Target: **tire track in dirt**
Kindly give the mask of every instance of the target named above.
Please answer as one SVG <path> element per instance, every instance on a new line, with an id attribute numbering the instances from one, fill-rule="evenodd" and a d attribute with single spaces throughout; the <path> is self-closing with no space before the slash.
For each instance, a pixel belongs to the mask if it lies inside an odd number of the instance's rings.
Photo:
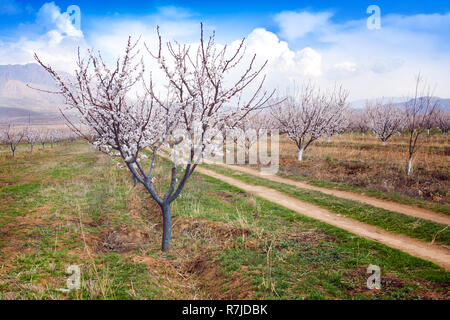
<path id="1" fill-rule="evenodd" d="M 339 216 L 327 210 L 289 196 L 268 187 L 250 185 L 233 178 L 199 167 L 195 170 L 200 173 L 217 179 L 241 189 L 249 193 L 260 197 L 287 208 L 296 212 L 314 219 L 319 220 L 370 240 L 373 240 L 420 258 L 431 261 L 443 267 L 448 271 L 450 268 L 450 249 L 438 245 L 425 242 L 405 236 L 391 233 L 379 228 L 358 221 L 350 218 Z"/>
<path id="2" fill-rule="evenodd" d="M 276 175 L 269 175 L 263 174 L 258 170 L 253 169 L 240 166 L 236 166 L 224 164 L 214 163 L 210 161 L 205 161 L 205 163 L 217 165 L 228 168 L 232 170 L 237 171 L 259 177 L 272 181 L 289 185 L 304 189 L 322 192 L 323 193 L 345 199 L 356 201 L 387 210 L 404 214 L 413 217 L 427 220 L 446 225 L 450 225 L 450 216 L 448 215 L 438 213 L 425 209 L 379 199 L 352 192 L 338 190 L 315 186 L 302 182 L 280 177 Z"/>

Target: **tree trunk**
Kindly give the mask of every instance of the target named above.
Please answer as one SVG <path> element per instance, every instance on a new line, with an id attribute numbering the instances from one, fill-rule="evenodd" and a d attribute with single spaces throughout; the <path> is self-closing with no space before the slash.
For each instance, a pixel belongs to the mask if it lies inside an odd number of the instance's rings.
<path id="1" fill-rule="evenodd" d="M 31 153 L 33 152 L 33 149 L 34 145 L 32 144 L 30 145 Z"/>
<path id="2" fill-rule="evenodd" d="M 171 233 L 172 224 L 171 226 L 171 215 L 170 204 L 164 203 L 161 207 L 163 214 L 163 226 L 162 247 L 162 251 L 165 252 L 169 251 L 170 247 Z"/>
<path id="3" fill-rule="evenodd" d="M 385 146 L 386 146 L 386 141 L 382 141 L 382 145 Z"/>
<path id="4" fill-rule="evenodd" d="M 300 161 L 301 163 L 303 156 L 304 150 L 302 147 L 299 151 L 298 156 L 298 161 Z"/>
<path id="5" fill-rule="evenodd" d="M 328 136 L 328 142 L 331 142 L 331 136 Z"/>
<path id="6" fill-rule="evenodd" d="M 409 176 L 411 174 L 412 168 L 412 156 L 410 156 L 409 159 L 408 166 L 407 175 Z"/>

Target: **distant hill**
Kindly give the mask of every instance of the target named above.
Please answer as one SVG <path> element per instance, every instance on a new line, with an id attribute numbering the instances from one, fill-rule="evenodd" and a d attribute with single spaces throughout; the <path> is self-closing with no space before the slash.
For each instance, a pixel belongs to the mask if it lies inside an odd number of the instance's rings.
<path id="1" fill-rule="evenodd" d="M 58 121 L 62 122 L 59 112 L 59 108 L 63 105 L 63 101 L 60 96 L 40 91 L 38 90 L 55 91 L 56 88 L 55 83 L 51 76 L 38 64 L 28 64 L 24 65 L 0 65 L 0 122 L 28 122 L 30 117 L 32 122 L 41 121 Z"/>
<path id="2" fill-rule="evenodd" d="M 412 98 L 389 97 L 385 98 L 373 99 L 359 100 L 353 101 L 349 103 L 350 107 L 357 110 L 363 110 L 366 104 L 367 103 L 371 103 L 380 102 L 384 104 L 391 103 L 393 103 L 398 106 L 403 106 L 407 103 L 412 101 Z M 442 108 L 447 111 L 450 111 L 450 98 L 443 98 L 435 97 L 434 96 L 433 101 L 438 103 Z"/>
<path id="3" fill-rule="evenodd" d="M 4 115 L 3 116 L 15 118 L 20 117 L 34 117 L 38 115 L 39 113 L 25 109 L 19 108 L 14 108 L 0 107 L 0 114 Z"/>
<path id="4" fill-rule="evenodd" d="M 0 107 L 0 125 L 4 125 L 10 123 L 22 125 L 29 124 L 53 124 L 62 123 L 63 119 L 61 115 L 57 113 L 36 112 L 29 110 L 21 108 L 16 108 Z"/>
<path id="5" fill-rule="evenodd" d="M 376 103 L 374 102 L 388 103 L 392 102 L 393 103 L 400 103 L 405 102 L 409 99 L 411 98 L 407 97 L 381 97 L 383 98 L 369 99 L 362 99 L 353 101 L 349 103 L 350 107 L 354 108 L 355 109 L 364 109 L 366 105 L 366 103 Z"/>
<path id="6" fill-rule="evenodd" d="M 450 110 L 450 98 L 448 99 L 436 97 L 433 98 L 433 103 L 437 102 L 437 104 L 447 112 L 449 112 Z M 404 105 L 406 102 L 401 104 L 399 105 Z M 407 101 L 410 102 L 412 102 L 412 100 Z"/>
<path id="7" fill-rule="evenodd" d="M 43 85 L 49 87 L 54 87 L 54 81 L 50 75 L 39 65 L 35 63 L 30 64 L 20 65 L 0 65 L 0 87 L 10 80 L 17 80 L 24 83 L 31 83 Z"/>
<path id="8" fill-rule="evenodd" d="M 63 106 L 63 101 L 60 96 L 43 92 L 35 89 L 51 91 L 55 91 L 56 87 L 53 78 L 39 65 L 34 63 L 23 65 L 0 65 L 0 123 L 16 122 L 27 123 L 31 120 L 32 123 L 41 122 L 47 123 L 50 122 L 64 122 L 59 112 L 59 108 Z M 384 97 L 379 99 L 359 100 L 350 103 L 351 108 L 362 110 L 365 106 L 366 102 L 371 102 L 380 101 L 384 103 L 392 102 L 398 105 L 402 105 L 410 98 L 392 97 Z M 446 111 L 450 111 L 450 99 L 445 99 L 436 97 L 440 104 Z M 70 76 L 66 72 L 61 75 Z"/>

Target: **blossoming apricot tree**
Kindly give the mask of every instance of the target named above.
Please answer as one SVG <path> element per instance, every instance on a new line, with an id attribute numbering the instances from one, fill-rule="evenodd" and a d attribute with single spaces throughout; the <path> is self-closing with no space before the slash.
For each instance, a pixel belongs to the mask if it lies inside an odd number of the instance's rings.
<path id="1" fill-rule="evenodd" d="M 73 130 L 90 141 L 100 150 L 108 154 L 122 157 L 134 178 L 143 185 L 162 209 L 163 223 L 162 250 L 169 251 L 171 234 L 171 203 L 180 195 L 187 181 L 201 160 L 208 152 L 217 133 L 234 127 L 253 111 L 259 109 L 269 101 L 274 93 L 264 91 L 263 86 L 265 78 L 262 74 L 265 64 L 255 67 L 255 56 L 244 66 L 244 38 L 236 49 L 229 53 L 228 46 L 216 46 L 214 34 L 208 39 L 204 38 L 202 25 L 199 46 L 168 42 L 164 47 L 158 28 L 159 48 L 155 54 L 146 46 L 147 51 L 155 60 L 166 80 L 164 93 L 156 87 L 152 74 L 147 82 L 144 76 L 146 70 L 142 58 L 135 62 L 141 51 L 137 48 L 139 41 L 133 42 L 129 39 L 123 56 L 117 60 L 113 68 L 108 67 L 100 53 L 96 54 L 89 50 L 86 58 L 82 58 L 79 51 L 75 80 L 65 79 L 50 66 L 46 65 L 35 55 L 36 60 L 53 76 L 57 83 L 68 109 L 77 111 L 83 126 L 90 128 L 91 134 L 87 135 L 68 116 L 66 119 Z M 153 176 L 159 152 L 163 146 L 171 149 L 171 174 L 169 187 L 163 195 L 156 191 Z M 147 148 L 152 151 L 149 167 L 145 168 L 145 156 L 142 151 Z M 230 72 L 240 70 L 240 76 L 230 79 Z M 136 93 L 136 98 L 131 99 L 131 92 Z M 139 91 L 134 89 L 138 86 L 144 90 Z"/>

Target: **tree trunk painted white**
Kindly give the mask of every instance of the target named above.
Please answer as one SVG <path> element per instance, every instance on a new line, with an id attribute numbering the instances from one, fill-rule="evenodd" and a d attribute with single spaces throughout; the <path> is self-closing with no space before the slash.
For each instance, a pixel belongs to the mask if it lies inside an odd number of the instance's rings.
<path id="1" fill-rule="evenodd" d="M 328 136 L 328 142 L 331 142 L 331 136 Z"/>
<path id="2" fill-rule="evenodd" d="M 298 157 L 298 161 L 302 162 L 300 161 L 302 161 L 304 149 L 303 148 L 299 150 Z"/>
<path id="3" fill-rule="evenodd" d="M 386 146 L 386 141 L 382 141 L 382 145 L 385 146 Z"/>
<path id="4" fill-rule="evenodd" d="M 430 135 L 430 129 L 427 129 L 427 135 Z"/>
<path id="5" fill-rule="evenodd" d="M 412 170 L 412 157 L 409 158 L 408 169 L 407 173 L 409 176 Z"/>

